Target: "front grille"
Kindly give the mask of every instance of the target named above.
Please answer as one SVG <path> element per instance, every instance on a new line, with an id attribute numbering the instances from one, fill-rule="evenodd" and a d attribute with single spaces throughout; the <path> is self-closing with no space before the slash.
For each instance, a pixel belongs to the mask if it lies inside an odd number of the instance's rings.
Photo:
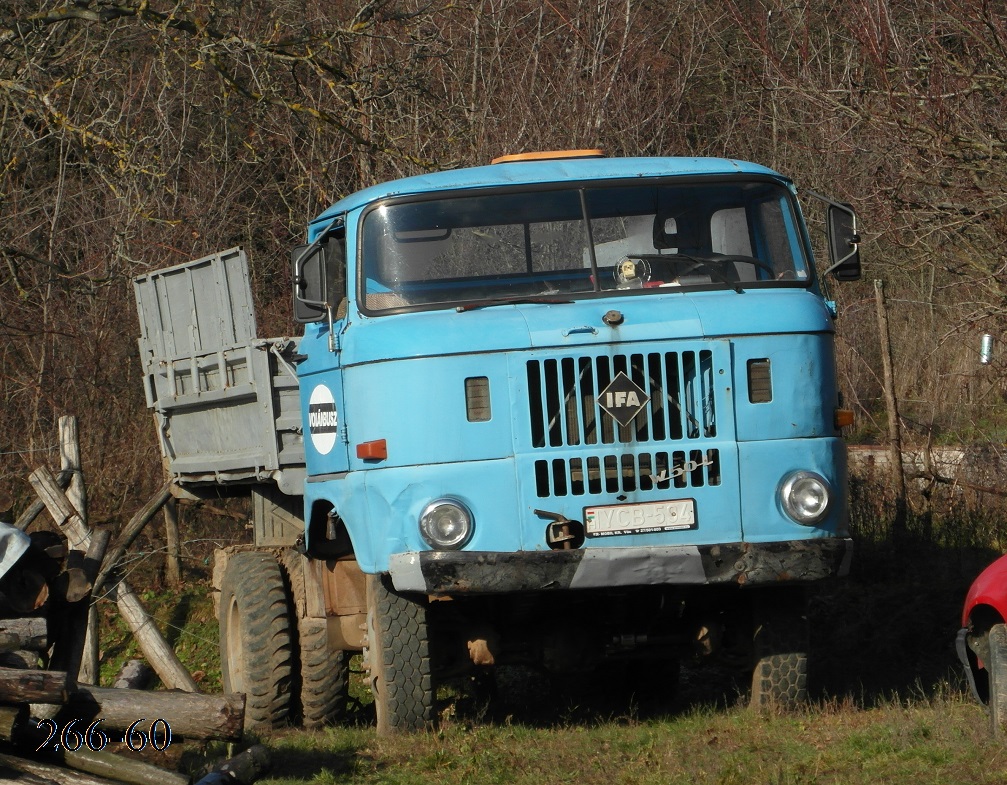
<path id="1" fill-rule="evenodd" d="M 721 485 L 721 472 L 719 451 L 715 449 L 702 450 L 681 450 L 569 458 L 544 459 L 535 461 L 536 492 L 540 498 L 603 493 L 626 493 L 640 491 L 693 488 Z"/>
<path id="2" fill-rule="evenodd" d="M 527 362 L 531 439 L 533 448 L 602 444 L 619 444 L 711 438 L 716 436 L 713 353 L 709 350 L 536 360 Z M 621 425 L 599 406 L 599 396 L 620 372 L 625 374 L 650 398 L 642 410 L 626 425 Z"/>

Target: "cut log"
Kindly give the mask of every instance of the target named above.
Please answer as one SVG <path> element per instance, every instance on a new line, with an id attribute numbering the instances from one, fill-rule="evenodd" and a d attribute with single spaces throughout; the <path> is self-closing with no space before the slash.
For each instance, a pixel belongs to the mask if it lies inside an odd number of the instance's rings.
<path id="1" fill-rule="evenodd" d="M 46 651 L 49 645 L 47 623 L 46 619 L 42 617 L 24 617 L 15 619 L 0 619 L 0 637 L 15 636 L 21 641 L 21 646 L 15 648 L 26 649 L 36 651 Z M 12 650 L 5 647 L 4 650 Z"/>
<path id="2" fill-rule="evenodd" d="M 66 537 L 72 548 L 86 552 L 90 542 L 90 534 L 84 521 L 59 487 L 54 476 L 46 467 L 39 467 L 28 476 L 30 482 L 56 524 Z"/>
<path id="3" fill-rule="evenodd" d="M 0 703 L 51 703 L 60 704 L 65 703 L 76 687 L 75 681 L 67 679 L 67 673 L 60 671 L 40 671 L 0 668 Z"/>
<path id="4" fill-rule="evenodd" d="M 192 779 L 188 776 L 121 755 L 105 751 L 93 751 L 83 746 L 79 750 L 72 752 L 64 752 L 61 757 L 64 764 L 78 771 L 136 785 L 188 785 Z"/>
<path id="5" fill-rule="evenodd" d="M 42 778 L 63 785 L 120 785 L 119 782 L 101 777 L 94 776 L 48 764 L 0 753 L 0 766 L 8 769 Z"/>
<path id="6" fill-rule="evenodd" d="M 125 730 L 139 718 L 146 718 L 147 726 L 156 719 L 162 719 L 170 726 L 173 737 L 235 741 L 240 739 L 243 733 L 245 698 L 244 694 L 208 695 L 175 691 L 151 691 L 95 687 L 79 684 L 77 691 L 71 695 L 61 716 L 91 720 L 102 717 L 102 727 L 106 729 Z"/>
<path id="7" fill-rule="evenodd" d="M 15 526 L 23 531 L 46 509 L 43 499 L 36 499 L 18 518 L 14 524 Z M 67 488 L 73 475 L 72 471 L 61 471 L 56 478 L 57 486 L 61 489 Z"/>
<path id="8" fill-rule="evenodd" d="M 97 605 L 92 602 L 89 606 L 85 628 L 85 633 L 81 656 L 80 667 L 78 673 L 78 682 L 86 684 L 98 684 L 100 676 L 99 649 L 99 623 Z"/>
<path id="9" fill-rule="evenodd" d="M 17 706 L 0 706 L 0 739 L 11 741 L 16 733 L 22 728 L 28 720 L 28 713 L 26 705 L 19 705 Z"/>

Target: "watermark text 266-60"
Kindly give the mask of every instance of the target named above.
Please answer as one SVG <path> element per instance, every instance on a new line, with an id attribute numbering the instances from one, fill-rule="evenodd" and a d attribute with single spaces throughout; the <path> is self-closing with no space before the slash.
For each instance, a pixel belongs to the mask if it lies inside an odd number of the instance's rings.
<path id="1" fill-rule="evenodd" d="M 85 720 L 73 719 L 67 722 L 61 730 L 59 725 L 51 719 L 44 719 L 38 722 L 37 729 L 45 728 L 48 736 L 35 750 L 40 751 L 47 747 L 74 752 L 84 747 L 93 751 L 101 751 L 111 742 L 124 743 L 132 752 L 139 752 L 145 749 L 148 744 L 155 750 L 164 752 L 171 743 L 172 735 L 169 723 L 163 719 L 155 719 L 147 726 L 141 725 L 147 721 L 144 717 L 135 721 L 120 735 L 107 733 L 99 727 L 103 718 L 97 718 L 84 727 Z"/>

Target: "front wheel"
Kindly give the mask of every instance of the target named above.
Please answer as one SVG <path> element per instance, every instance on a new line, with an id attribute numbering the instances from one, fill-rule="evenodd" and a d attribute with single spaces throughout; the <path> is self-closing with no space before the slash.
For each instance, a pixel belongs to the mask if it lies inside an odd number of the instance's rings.
<path id="1" fill-rule="evenodd" d="M 807 684 L 809 637 L 804 589 L 766 590 L 755 597 L 753 620 L 754 665 L 752 675 L 751 708 L 760 710 L 775 707 L 786 709 L 793 708 L 807 701 Z"/>
<path id="2" fill-rule="evenodd" d="M 391 586 L 388 576 L 368 575 L 368 644 L 367 663 L 370 669 L 371 687 L 374 697 L 378 733 L 385 735 L 397 732 L 421 730 L 432 722 L 435 692 L 433 684 L 426 602 L 397 593 Z"/>

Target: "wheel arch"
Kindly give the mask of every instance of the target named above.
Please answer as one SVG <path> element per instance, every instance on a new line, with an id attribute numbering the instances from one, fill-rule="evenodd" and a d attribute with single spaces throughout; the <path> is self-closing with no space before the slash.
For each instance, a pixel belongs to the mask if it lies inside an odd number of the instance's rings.
<path id="1" fill-rule="evenodd" d="M 341 516 L 332 502 L 326 499 L 316 499 L 307 511 L 305 526 L 305 540 L 306 552 L 310 557 L 323 559 L 351 556 L 359 560 L 366 554 L 361 552 L 361 546 L 366 544 L 366 538 L 359 535 Z"/>

